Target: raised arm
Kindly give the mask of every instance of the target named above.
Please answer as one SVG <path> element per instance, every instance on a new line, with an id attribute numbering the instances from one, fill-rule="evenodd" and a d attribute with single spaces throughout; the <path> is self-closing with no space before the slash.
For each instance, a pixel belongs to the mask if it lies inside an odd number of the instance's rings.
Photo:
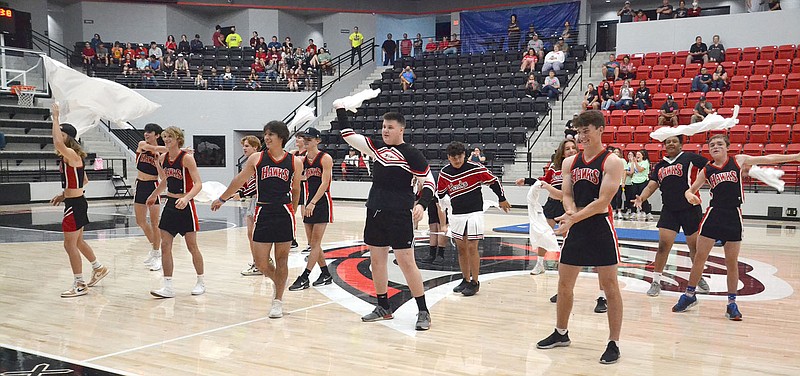
<path id="1" fill-rule="evenodd" d="M 361 135 L 356 133 L 350 128 L 347 110 L 343 108 L 337 108 L 337 116 L 339 123 L 342 127 L 341 134 L 345 141 L 351 146 L 362 153 L 377 159 L 376 150 L 371 140 Z"/>
<path id="2" fill-rule="evenodd" d="M 54 102 L 51 107 L 52 127 L 52 135 L 54 147 L 68 164 L 72 166 L 77 166 L 81 164 L 81 157 L 72 149 L 66 146 L 63 134 L 60 127 L 59 114 L 60 109 L 58 104 Z"/>
<path id="3" fill-rule="evenodd" d="M 800 153 L 795 154 L 773 154 L 761 156 L 753 156 L 742 154 L 736 156 L 736 161 L 739 166 L 749 165 L 764 164 L 778 164 L 791 162 L 800 161 Z"/>

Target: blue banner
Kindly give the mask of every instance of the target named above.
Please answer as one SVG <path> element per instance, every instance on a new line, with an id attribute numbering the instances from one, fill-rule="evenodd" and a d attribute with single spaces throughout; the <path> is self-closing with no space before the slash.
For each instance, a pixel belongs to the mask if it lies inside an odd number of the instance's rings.
<path id="1" fill-rule="evenodd" d="M 528 40 L 527 36 L 530 24 L 533 24 L 536 32 L 548 48 L 558 39 L 564 29 L 564 25 L 567 21 L 571 24 L 573 39 L 577 32 L 577 25 L 580 8 L 580 2 L 572 2 L 536 7 L 507 9 L 494 11 L 460 12 L 460 27 L 462 46 L 462 53 L 480 53 L 491 51 L 524 49 Z M 519 33 L 509 32 L 509 25 L 512 14 L 517 15 L 517 24 L 520 29 Z"/>

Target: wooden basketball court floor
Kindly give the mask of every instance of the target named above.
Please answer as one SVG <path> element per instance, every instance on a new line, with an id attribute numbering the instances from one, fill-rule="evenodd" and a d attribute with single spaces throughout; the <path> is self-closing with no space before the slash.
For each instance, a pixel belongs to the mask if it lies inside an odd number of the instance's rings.
<path id="1" fill-rule="evenodd" d="M 392 321 L 362 323 L 359 316 L 371 311 L 367 263 L 360 244 L 365 212 L 362 202 L 335 203 L 335 223 L 328 226 L 324 241 L 336 284 L 285 294 L 283 319 L 267 319 L 273 286 L 262 277 L 240 276 L 251 256 L 236 203 L 212 214 L 206 205 L 198 204 L 204 230 L 197 236 L 205 260 L 207 293 L 196 297 L 189 294 L 196 278 L 182 240 L 176 241 L 174 282 L 178 295 L 175 299 L 155 300 L 148 292 L 160 285 L 161 273 L 148 271 L 142 263 L 149 248 L 134 220 L 131 207 L 117 202 L 91 202 L 89 211 L 94 227 L 85 235 L 102 262 L 111 269 L 110 275 L 83 297 L 63 299 L 58 296 L 72 281 L 59 230 L 61 209 L 42 205 L 5 206 L 0 208 L 0 338 L 1 346 L 122 374 L 161 375 L 339 375 L 343 374 L 440 375 L 654 374 L 797 375 L 800 370 L 800 300 L 794 290 L 800 289 L 799 236 L 794 222 L 746 221 L 740 264 L 740 306 L 745 321 L 733 322 L 725 319 L 725 279 L 721 248 L 714 248 L 705 273 L 713 294 L 700 297 L 700 305 L 683 314 L 670 312 L 683 286 L 672 286 L 655 299 L 647 296 L 646 264 L 654 259 L 656 243 L 622 240 L 621 283 L 625 308 L 620 363 L 607 366 L 598 363 L 608 335 L 606 315 L 593 313 L 597 291 L 596 278 L 591 270 L 579 277 L 570 329 L 572 346 L 548 350 L 536 350 L 535 343 L 553 332 L 556 306 L 548 301 L 557 290 L 557 271 L 535 276 L 528 275 L 536 256 L 527 250 L 525 236 L 493 233 L 490 228 L 527 222 L 525 209 L 516 208 L 508 215 L 493 210 L 486 214 L 487 239 L 483 242 L 481 290 L 475 297 L 464 297 L 450 291 L 459 280 L 453 247 L 448 247 L 445 264 L 421 265 L 433 327 L 427 332 L 412 331 L 416 307 L 396 266 L 389 270 L 394 303 L 404 303 Z M 678 244 L 670 257 L 665 279 L 685 284 L 689 266 L 685 245 Z M 304 253 L 291 252 L 289 283 L 302 271 Z M 621 221 L 616 226 L 655 229 L 655 223 Z M 428 254 L 425 239 L 419 241 L 418 257 Z M 297 238 L 303 248 L 306 236 L 299 225 Z M 85 262 L 84 274 L 89 277 L 90 266 Z"/>

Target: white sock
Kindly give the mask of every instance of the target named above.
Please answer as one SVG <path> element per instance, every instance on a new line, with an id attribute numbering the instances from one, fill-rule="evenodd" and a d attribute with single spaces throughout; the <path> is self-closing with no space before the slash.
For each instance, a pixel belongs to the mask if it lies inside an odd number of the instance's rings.
<path id="1" fill-rule="evenodd" d="M 599 298 L 600 297 L 604 299 L 606 299 L 606 296 L 604 291 L 602 289 L 599 294 Z"/>
<path id="2" fill-rule="evenodd" d="M 537 259 L 536 266 L 543 266 L 544 262 L 544 256 L 538 256 Z"/>
<path id="3" fill-rule="evenodd" d="M 569 330 L 565 329 L 556 328 L 556 331 L 561 335 L 565 335 L 568 331 Z"/>
<path id="4" fill-rule="evenodd" d="M 656 283 L 660 283 L 661 281 L 662 273 L 660 272 L 653 272 L 653 282 Z"/>
<path id="5" fill-rule="evenodd" d="M 172 288 L 172 277 L 166 277 L 165 275 L 164 280 L 164 287 L 168 288 Z"/>
<path id="6" fill-rule="evenodd" d="M 197 277 L 197 282 L 200 283 L 204 283 L 204 275 L 200 274 L 198 274 Z"/>
<path id="7" fill-rule="evenodd" d="M 102 267 L 102 263 L 101 265 L 98 260 L 95 260 L 95 261 L 91 263 L 91 265 L 93 269 L 97 269 L 101 267 Z"/>
<path id="8" fill-rule="evenodd" d="M 83 283 L 84 282 L 83 275 L 81 274 L 75 274 L 74 276 L 74 280 L 76 283 L 79 282 Z"/>

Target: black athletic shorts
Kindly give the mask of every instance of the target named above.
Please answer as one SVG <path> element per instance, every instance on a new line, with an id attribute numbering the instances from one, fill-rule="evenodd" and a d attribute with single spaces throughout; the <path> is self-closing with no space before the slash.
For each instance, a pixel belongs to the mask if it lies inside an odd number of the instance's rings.
<path id="1" fill-rule="evenodd" d="M 566 234 L 561 251 L 559 263 L 577 266 L 603 266 L 614 265 L 619 262 L 619 250 L 615 231 L 609 214 L 604 213 L 587 218 L 573 225 Z"/>
<path id="2" fill-rule="evenodd" d="M 291 204 L 268 204 L 258 203 L 254 215 L 255 227 L 253 235 L 253 241 L 261 243 L 276 243 L 291 242 L 295 237 L 295 224 L 294 211 Z"/>
<path id="3" fill-rule="evenodd" d="M 154 192 L 158 185 L 158 181 L 156 180 L 144 181 L 136 179 L 136 183 L 135 192 L 134 203 L 139 204 L 145 204 L 149 196 Z M 156 200 L 155 205 L 159 205 L 159 200 Z"/>
<path id="4" fill-rule="evenodd" d="M 89 223 L 88 214 L 88 203 L 84 195 L 79 197 L 71 198 L 65 198 L 64 201 L 65 206 L 62 223 L 62 232 L 74 232 L 79 230 Z"/>
<path id="5" fill-rule="evenodd" d="M 708 207 L 706 212 L 700 224 L 700 235 L 705 237 L 724 242 L 729 241 L 741 241 L 743 229 L 741 212 L 741 208 L 722 208 Z"/>
<path id="6" fill-rule="evenodd" d="M 162 211 L 158 228 L 168 233 L 174 237 L 179 234 L 183 236 L 190 232 L 197 232 L 200 228 L 194 200 L 190 201 L 184 209 L 178 209 L 175 207 L 177 200 L 176 198 L 168 197 Z"/>
<path id="7" fill-rule="evenodd" d="M 314 210 L 311 217 L 306 217 L 303 213 L 303 223 L 313 224 L 322 223 L 333 223 L 332 202 L 329 193 L 325 193 L 318 201 L 314 206 Z M 303 212 L 308 207 L 307 204 L 303 208 Z"/>
<path id="8" fill-rule="evenodd" d="M 694 234 L 698 231 L 702 217 L 702 208 L 698 205 L 685 210 L 674 211 L 670 210 L 662 210 L 656 227 L 671 230 L 677 232 L 682 228 L 685 236 L 690 236 Z"/>
<path id="9" fill-rule="evenodd" d="M 432 203 L 428 206 L 427 210 L 428 214 L 428 221 L 429 225 L 432 224 L 440 224 L 440 221 L 437 208 L 438 207 L 436 204 Z M 445 219 L 446 223 L 449 223 L 449 220 L 445 214 Z"/>
<path id="10" fill-rule="evenodd" d="M 563 215 L 565 212 L 562 202 L 558 200 L 548 197 L 547 201 L 543 207 L 543 213 L 547 219 L 554 219 Z"/>
<path id="11" fill-rule="evenodd" d="M 413 248 L 414 235 L 413 231 L 412 210 L 394 210 L 390 211 L 378 210 L 367 208 L 367 215 L 364 233 L 364 240 L 367 245 L 381 247 L 390 247 L 396 250 Z"/>

